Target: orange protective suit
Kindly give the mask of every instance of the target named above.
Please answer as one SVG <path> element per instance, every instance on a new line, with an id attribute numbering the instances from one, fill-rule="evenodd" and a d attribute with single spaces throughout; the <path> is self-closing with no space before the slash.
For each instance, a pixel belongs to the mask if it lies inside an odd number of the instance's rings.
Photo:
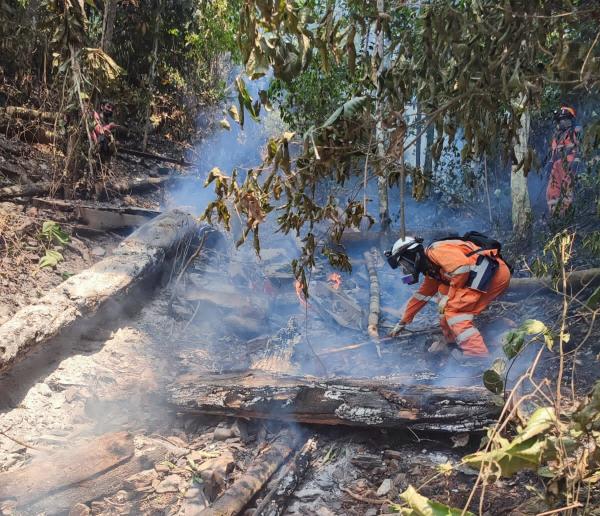
<path id="1" fill-rule="evenodd" d="M 427 274 L 421 286 L 408 302 L 401 322 L 406 324 L 410 323 L 427 302 L 436 296 L 443 311 L 440 317 L 440 323 L 446 340 L 450 343 L 456 342 L 466 356 L 488 356 L 488 350 L 481 335 L 473 323 L 474 316 L 482 312 L 492 300 L 499 296 L 508 288 L 511 274 L 505 262 L 497 256 L 497 250 L 481 250 L 476 244 L 456 239 L 435 242 L 424 250 L 429 260 L 438 271 L 432 274 Z M 485 293 L 466 286 L 469 279 L 469 274 L 474 268 L 480 255 L 495 257 L 499 266 L 491 280 Z M 468 254 L 479 250 L 479 252 L 470 256 Z"/>
<path id="2" fill-rule="evenodd" d="M 574 180 L 580 160 L 578 156 L 578 150 L 581 128 L 577 126 L 561 131 L 557 131 L 552 141 L 552 152 L 551 157 L 552 167 L 546 193 L 548 209 L 551 214 L 563 215 L 573 202 L 573 198 Z"/>

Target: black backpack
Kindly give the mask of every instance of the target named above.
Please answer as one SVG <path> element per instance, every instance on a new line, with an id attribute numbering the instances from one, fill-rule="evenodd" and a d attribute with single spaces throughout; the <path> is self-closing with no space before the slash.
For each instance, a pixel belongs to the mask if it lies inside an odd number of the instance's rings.
<path id="1" fill-rule="evenodd" d="M 497 256 L 503 260 L 509 268 L 512 275 L 513 268 L 501 255 L 502 244 L 497 240 L 477 231 L 467 231 L 462 237 L 457 235 L 437 239 L 434 241 L 453 240 L 461 240 L 470 242 L 481 248 L 470 253 L 466 256 L 471 256 L 478 253 L 481 249 L 488 250 L 494 249 L 497 250 Z"/>

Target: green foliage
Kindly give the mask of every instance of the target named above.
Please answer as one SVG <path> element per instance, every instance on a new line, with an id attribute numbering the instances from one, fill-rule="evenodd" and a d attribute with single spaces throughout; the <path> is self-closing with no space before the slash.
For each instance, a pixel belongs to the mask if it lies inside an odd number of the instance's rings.
<path id="1" fill-rule="evenodd" d="M 63 255 L 59 251 L 53 250 L 46 250 L 45 255 L 40 259 L 39 263 L 39 267 L 43 268 L 47 267 L 54 268 L 64 259 Z"/>
<path id="2" fill-rule="evenodd" d="M 533 413 L 524 429 L 511 441 L 498 435 L 492 436 L 492 446 L 490 451 L 481 451 L 464 457 L 462 461 L 472 468 L 480 468 L 482 464 L 488 463 L 499 475 L 507 477 L 517 472 L 527 469 L 537 470 L 540 465 L 542 454 L 546 448 L 545 432 L 554 425 L 556 420 L 553 410 L 549 408 L 539 408 Z"/>
<path id="3" fill-rule="evenodd" d="M 459 516 L 463 515 L 470 516 L 474 516 L 471 512 L 453 508 L 441 503 L 430 499 L 420 494 L 410 485 L 400 496 L 409 507 L 408 508 L 393 504 L 391 508 L 405 516 Z"/>
<path id="4" fill-rule="evenodd" d="M 490 368 L 484 372 L 482 379 L 484 386 L 490 391 L 495 394 L 501 394 L 504 390 L 505 382 L 503 376 L 506 370 L 506 362 L 502 359 L 496 359 Z"/>
<path id="5" fill-rule="evenodd" d="M 338 0 L 308 2 L 248 0 L 241 11 L 239 41 L 242 60 L 250 77 L 264 76 L 271 69 L 274 79 L 270 93 L 280 104 L 281 115 L 303 138 L 304 148 L 296 163 L 298 171 L 310 173 L 310 179 L 287 185 L 290 198 L 301 198 L 318 184 L 328 181 L 343 185 L 357 160 L 372 152 L 375 128 L 384 127 L 383 152 L 379 143 L 375 174 L 393 178 L 404 150 L 406 130 L 404 106 L 416 100 L 426 114 L 424 124 L 435 126 L 437 137 L 431 152 L 437 161 L 445 145 L 452 145 L 459 128 L 463 139 L 460 159 L 466 163 L 482 155 L 498 156 L 497 148 L 512 149 L 524 110 L 548 109 L 548 103 L 560 97 L 562 83 L 573 89 L 584 85 L 595 93 L 600 83 L 600 45 L 591 44 L 599 31 L 585 4 L 572 6 L 570 2 L 498 2 L 490 0 L 471 2 L 448 2 L 440 0 L 425 3 L 418 9 L 389 0 L 379 10 L 374 3 Z M 357 98 L 372 99 L 374 108 L 368 115 L 344 117 L 343 104 Z M 294 228 L 313 225 L 312 208 L 294 214 Z M 467 166 L 459 179 L 472 189 L 477 174 Z M 529 149 L 519 166 L 527 170 L 536 165 L 533 150 Z M 262 192 L 268 196 L 279 195 L 280 191 Z M 243 98 L 246 108 L 257 105 Z M 439 188 L 446 194 L 445 184 Z"/>
<path id="6" fill-rule="evenodd" d="M 59 224 L 53 221 L 48 220 L 43 223 L 40 235 L 48 244 L 54 244 L 58 245 L 63 246 L 70 242 L 70 236 L 63 231 Z"/>
<path id="7" fill-rule="evenodd" d="M 510 331 L 506 336 L 503 346 L 503 350 L 508 359 L 513 359 L 521 352 L 526 343 L 526 337 L 532 336 L 534 340 L 542 339 L 550 351 L 553 347 L 553 336 L 551 332 L 544 323 L 538 320 L 525 320 L 518 329 Z"/>
<path id="8" fill-rule="evenodd" d="M 39 236 L 44 242 L 47 247 L 53 245 L 59 248 L 63 247 L 70 242 L 70 238 L 68 234 L 63 231 L 59 224 L 54 221 L 46 220 L 43 224 Z M 61 252 L 56 249 L 49 249 L 47 248 L 44 256 L 40 258 L 39 265 L 40 268 L 50 267 L 51 268 L 55 268 L 64 258 Z"/>

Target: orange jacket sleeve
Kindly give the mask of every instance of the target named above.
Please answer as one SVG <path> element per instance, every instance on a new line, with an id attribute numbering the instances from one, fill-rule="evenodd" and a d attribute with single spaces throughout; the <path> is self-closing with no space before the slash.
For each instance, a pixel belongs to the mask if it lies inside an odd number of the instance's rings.
<path id="1" fill-rule="evenodd" d="M 440 282 L 428 276 L 425 276 L 424 280 L 416 293 L 409 300 L 405 309 L 401 322 L 407 324 L 411 322 L 417 314 L 429 300 L 433 296 L 437 293 Z"/>

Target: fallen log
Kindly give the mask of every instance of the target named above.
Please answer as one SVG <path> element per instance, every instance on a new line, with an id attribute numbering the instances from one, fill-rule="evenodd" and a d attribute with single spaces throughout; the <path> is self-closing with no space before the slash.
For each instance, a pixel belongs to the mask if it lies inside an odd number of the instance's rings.
<path id="1" fill-rule="evenodd" d="M 508 293 L 531 293 L 534 289 L 543 290 L 562 291 L 562 280 L 558 281 L 548 276 L 537 278 L 512 278 L 510 282 Z M 578 289 L 589 286 L 597 286 L 600 282 L 600 268 L 594 268 L 590 269 L 574 271 L 567 275 L 567 288 L 572 291 Z"/>
<path id="2" fill-rule="evenodd" d="M 0 373 L 5 370 L 31 350 L 49 342 L 61 332 L 94 315 L 110 300 L 116 302 L 125 300 L 130 289 L 160 272 L 165 260 L 180 249 L 187 249 L 187 244 L 197 235 L 199 228 L 194 218 L 189 214 L 176 209 L 157 217 L 141 227 L 119 245 L 111 256 L 104 259 L 88 269 L 70 278 L 50 291 L 36 303 L 20 310 L 8 321 L 0 327 Z"/>
<path id="3" fill-rule="evenodd" d="M 24 142 L 31 143 L 50 144 L 56 141 L 56 134 L 38 121 L 31 121 L 26 124 L 22 119 L 12 118 L 0 117 L 0 133 L 8 137 L 15 137 Z"/>
<path id="4" fill-rule="evenodd" d="M 164 156 L 155 153 L 151 153 L 129 148 L 119 147 L 117 152 L 123 154 L 127 154 L 139 157 L 151 159 L 163 162 L 168 163 L 176 164 L 185 167 L 194 167 L 197 166 L 193 163 L 185 161 L 183 158 L 178 159 Z"/>
<path id="5" fill-rule="evenodd" d="M 268 481 L 293 452 L 297 448 L 299 441 L 298 433 L 291 431 L 284 431 L 255 458 L 244 474 L 233 483 L 221 497 L 217 499 L 211 507 L 198 513 L 202 516 L 234 516 L 240 514 L 256 494 L 261 491 Z M 192 516 L 187 511 L 184 516 Z"/>
<path id="6" fill-rule="evenodd" d="M 378 328 L 380 312 L 380 293 L 378 277 L 373 257 L 377 250 L 373 248 L 370 252 L 365 252 L 364 255 L 370 283 L 370 298 L 368 322 L 368 335 L 375 339 L 379 337 L 379 332 Z"/>
<path id="7" fill-rule="evenodd" d="M 107 191 L 115 193 L 128 193 L 142 191 L 163 186 L 171 182 L 181 181 L 191 179 L 185 176 L 164 176 L 159 178 L 151 177 L 136 178 L 125 180 L 119 180 L 106 183 L 104 187 Z M 26 185 L 16 185 L 8 187 L 0 188 L 0 201 L 21 197 L 36 197 L 46 195 L 50 193 L 54 185 L 49 182 L 42 182 Z"/>
<path id="8" fill-rule="evenodd" d="M 314 424 L 388 428 L 410 428 L 414 430 L 457 432 L 481 430 L 495 421 L 500 411 L 499 399 L 483 387 L 438 387 L 405 384 L 391 377 L 382 379 L 366 379 L 299 377 L 273 374 L 261 371 L 245 371 L 229 374 L 186 375 L 168 387 L 170 401 L 180 412 L 302 422 Z"/>
<path id="9" fill-rule="evenodd" d="M 276 484 L 265 496 L 257 506 L 253 516 L 281 516 L 285 511 L 292 495 L 302 481 L 306 474 L 315 449 L 317 442 L 315 438 L 310 438 L 290 462 L 283 468 L 284 470 L 276 480 Z"/>
<path id="10" fill-rule="evenodd" d="M 128 206 L 123 207 L 119 207 L 96 205 L 87 205 L 82 203 L 65 201 L 50 199 L 34 198 L 32 202 L 34 206 L 69 213 L 73 213 L 75 220 L 89 226 L 90 228 L 105 231 L 109 230 L 133 227 L 137 227 L 160 214 L 160 211 Z"/>
<path id="11" fill-rule="evenodd" d="M 173 446 L 155 439 L 140 437 L 135 438 L 126 432 L 117 432 L 103 435 L 88 442 L 77 446 L 63 449 L 49 456 L 43 456 L 21 469 L 0 474 L 0 500 L 15 500 L 18 507 L 24 508 L 28 514 L 59 514 L 66 513 L 78 503 L 86 503 L 103 497 L 112 495 L 124 487 L 129 477 L 150 468 L 168 456 Z"/>
<path id="12" fill-rule="evenodd" d="M 0 500 L 14 500 L 21 506 L 26 506 L 50 493 L 59 491 L 70 485 L 90 478 L 107 471 L 131 459 L 134 454 L 133 438 L 126 432 L 105 435 L 88 443 L 69 449 L 63 450 L 43 459 L 43 466 L 35 461 L 27 466 L 15 471 L 0 473 Z"/>
<path id="13" fill-rule="evenodd" d="M 22 185 L 16 185 L 8 187 L 0 188 L 0 201 L 22 197 L 33 197 L 46 194 L 50 192 L 52 185 L 50 182 L 43 182 L 41 183 L 37 183 Z"/>
<path id="14" fill-rule="evenodd" d="M 48 112 L 35 109 L 18 106 L 7 106 L 0 109 L 0 117 L 13 117 L 30 120 L 39 120 L 49 122 L 54 122 L 58 116 L 58 113 L 54 112 Z"/>

